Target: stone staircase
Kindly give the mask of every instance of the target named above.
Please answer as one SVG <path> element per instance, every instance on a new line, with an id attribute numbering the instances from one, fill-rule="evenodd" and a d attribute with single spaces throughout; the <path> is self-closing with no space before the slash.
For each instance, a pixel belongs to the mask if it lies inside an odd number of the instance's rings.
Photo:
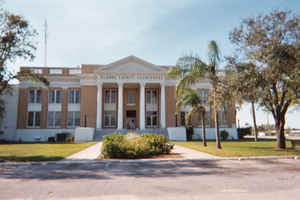
<path id="1" fill-rule="evenodd" d="M 136 129 L 138 130 L 126 129 L 119 130 L 113 129 L 97 129 L 95 130 L 94 139 L 96 141 L 102 141 L 102 137 L 105 135 L 107 135 L 112 134 L 117 132 L 119 133 L 126 134 L 132 132 L 139 134 L 147 133 L 156 134 L 162 134 L 168 138 L 168 133 L 167 129 L 148 129 L 142 130 Z"/>

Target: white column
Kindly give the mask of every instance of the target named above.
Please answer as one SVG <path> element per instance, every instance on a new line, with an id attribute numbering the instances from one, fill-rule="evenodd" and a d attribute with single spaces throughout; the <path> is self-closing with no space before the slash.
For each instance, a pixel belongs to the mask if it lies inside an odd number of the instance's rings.
<path id="1" fill-rule="evenodd" d="M 97 117 L 96 128 L 101 129 L 102 127 L 102 83 L 98 83 L 97 100 Z"/>
<path id="2" fill-rule="evenodd" d="M 161 85 L 161 99 L 160 103 L 161 103 L 160 109 L 161 107 L 160 114 L 161 124 L 161 128 L 166 128 L 166 115 L 165 102 L 166 104 L 165 95 L 165 85 L 163 82 Z"/>
<path id="3" fill-rule="evenodd" d="M 119 83 L 118 86 L 118 129 L 123 129 L 123 83 Z"/>
<path id="4" fill-rule="evenodd" d="M 145 83 L 140 83 L 140 127 L 141 131 L 143 129 L 145 129 Z"/>

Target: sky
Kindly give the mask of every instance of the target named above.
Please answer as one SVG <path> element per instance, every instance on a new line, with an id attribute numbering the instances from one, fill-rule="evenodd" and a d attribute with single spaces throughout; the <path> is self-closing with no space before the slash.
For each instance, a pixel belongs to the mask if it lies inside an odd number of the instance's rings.
<path id="1" fill-rule="evenodd" d="M 260 14 L 268 13 L 273 9 L 285 9 L 292 10 L 295 14 L 300 14 L 300 4 L 298 0 L 169 0 L 40 0 L 5 0 L 2 6 L 11 12 L 23 15 L 38 32 L 36 57 L 32 62 L 19 60 L 10 67 L 17 71 L 23 65 L 44 66 L 44 21 L 47 20 L 48 28 L 48 48 L 47 65 L 55 67 L 72 67 L 84 64 L 106 64 L 130 55 L 134 55 L 157 65 L 175 65 L 178 58 L 189 53 L 194 53 L 205 59 L 209 41 L 216 40 L 224 56 L 231 55 L 235 50 L 228 38 L 230 32 L 241 23 L 242 19 Z M 238 112 L 237 119 L 242 127 L 247 123 L 252 124 L 250 106 L 246 104 Z M 300 118 L 300 111 L 291 108 L 287 116 L 287 126 L 293 128 L 300 128 L 300 123 L 296 123 Z M 257 115 L 257 123 L 273 123 L 272 117 L 258 108 Z"/>

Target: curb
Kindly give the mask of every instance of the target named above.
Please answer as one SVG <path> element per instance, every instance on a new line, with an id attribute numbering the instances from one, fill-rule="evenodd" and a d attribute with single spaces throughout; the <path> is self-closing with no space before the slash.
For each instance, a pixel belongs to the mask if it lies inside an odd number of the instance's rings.
<path id="1" fill-rule="evenodd" d="M 16 166 L 37 165 L 69 164 L 87 164 L 106 163 L 110 162 L 119 163 L 132 163 L 139 162 L 143 163 L 160 162 L 164 161 L 165 162 L 174 161 L 178 162 L 193 161 L 219 161 L 226 160 L 237 161 L 258 160 L 266 160 L 289 159 L 300 160 L 300 156 L 271 156 L 267 157 L 238 157 L 216 158 L 191 158 L 169 159 L 146 159 L 136 160 L 132 159 L 120 160 L 122 159 L 116 160 L 67 160 L 53 161 L 31 162 L 0 162 L 0 166 Z"/>

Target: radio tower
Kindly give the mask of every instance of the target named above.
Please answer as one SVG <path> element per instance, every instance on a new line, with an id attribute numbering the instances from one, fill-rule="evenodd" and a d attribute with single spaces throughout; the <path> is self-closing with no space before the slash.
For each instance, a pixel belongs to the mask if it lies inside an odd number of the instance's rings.
<path id="1" fill-rule="evenodd" d="M 48 24 L 47 26 L 47 21 L 45 18 L 44 27 L 44 67 L 47 67 L 47 36 L 48 38 L 47 34 Z"/>

